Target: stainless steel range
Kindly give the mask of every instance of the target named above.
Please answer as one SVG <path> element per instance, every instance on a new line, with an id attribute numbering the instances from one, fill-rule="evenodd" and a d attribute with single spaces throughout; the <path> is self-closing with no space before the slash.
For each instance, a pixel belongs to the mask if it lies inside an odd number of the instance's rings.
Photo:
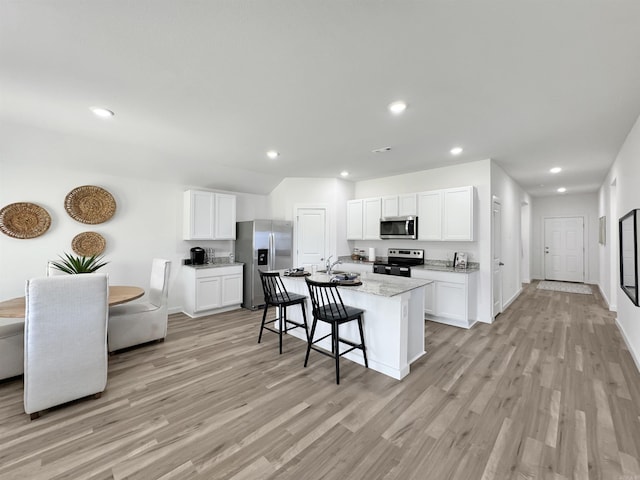
<path id="1" fill-rule="evenodd" d="M 389 248 L 387 254 L 388 259 L 386 263 L 374 263 L 373 268 L 374 273 L 408 277 L 411 277 L 411 266 L 422 265 L 424 264 L 424 250 L 418 249 L 393 249 Z"/>

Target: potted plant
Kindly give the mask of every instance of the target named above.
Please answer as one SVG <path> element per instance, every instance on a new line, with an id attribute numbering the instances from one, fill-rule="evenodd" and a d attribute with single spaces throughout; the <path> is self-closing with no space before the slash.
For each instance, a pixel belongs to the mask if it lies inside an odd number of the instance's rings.
<path id="1" fill-rule="evenodd" d="M 108 263 L 108 262 L 103 261 L 103 256 L 93 255 L 89 257 L 81 256 L 74 256 L 64 252 L 64 257 L 60 256 L 61 261 L 52 261 L 51 264 L 54 268 L 66 273 L 71 274 L 92 273 L 99 269 Z"/>

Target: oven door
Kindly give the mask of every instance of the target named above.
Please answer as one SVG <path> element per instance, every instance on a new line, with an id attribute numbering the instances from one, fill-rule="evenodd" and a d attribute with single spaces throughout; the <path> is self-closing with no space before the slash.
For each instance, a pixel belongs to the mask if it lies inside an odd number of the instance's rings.
<path id="1" fill-rule="evenodd" d="M 406 217 L 384 217 L 380 219 L 380 239 L 417 239 L 417 231 L 418 221 L 417 217 L 408 216 Z"/>

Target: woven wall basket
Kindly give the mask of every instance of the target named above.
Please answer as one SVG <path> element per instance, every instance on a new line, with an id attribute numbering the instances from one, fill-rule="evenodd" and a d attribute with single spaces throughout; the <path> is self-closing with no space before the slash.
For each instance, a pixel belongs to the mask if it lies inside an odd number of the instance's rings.
<path id="1" fill-rule="evenodd" d="M 95 232 L 82 232 L 74 237 L 72 241 L 72 249 L 77 255 L 84 256 L 88 256 L 99 255 L 104 252 L 106 245 L 106 240 L 99 234 Z"/>
<path id="2" fill-rule="evenodd" d="M 37 237 L 43 234 L 49 229 L 51 222 L 51 218 L 48 212 L 43 208 L 35 204 L 26 202 L 20 202 L 7 205 L 0 210 L 0 231 L 9 236 L 20 239 L 28 239 Z"/>
<path id="3" fill-rule="evenodd" d="M 69 192 L 65 198 L 65 209 L 70 216 L 81 223 L 90 224 L 97 224 L 102 223 L 108 220 L 115 214 L 116 206 L 115 200 L 109 192 L 99 187 L 87 185 L 78 187 Z"/>

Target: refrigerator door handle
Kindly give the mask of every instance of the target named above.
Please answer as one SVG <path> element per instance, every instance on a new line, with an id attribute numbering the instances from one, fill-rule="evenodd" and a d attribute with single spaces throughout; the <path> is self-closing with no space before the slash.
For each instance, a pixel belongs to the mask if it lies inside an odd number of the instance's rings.
<path id="1" fill-rule="evenodd" d="M 269 248 L 268 253 L 269 257 L 268 262 L 268 266 L 269 270 L 274 270 L 275 266 L 274 243 L 274 235 L 273 233 L 269 233 Z"/>

